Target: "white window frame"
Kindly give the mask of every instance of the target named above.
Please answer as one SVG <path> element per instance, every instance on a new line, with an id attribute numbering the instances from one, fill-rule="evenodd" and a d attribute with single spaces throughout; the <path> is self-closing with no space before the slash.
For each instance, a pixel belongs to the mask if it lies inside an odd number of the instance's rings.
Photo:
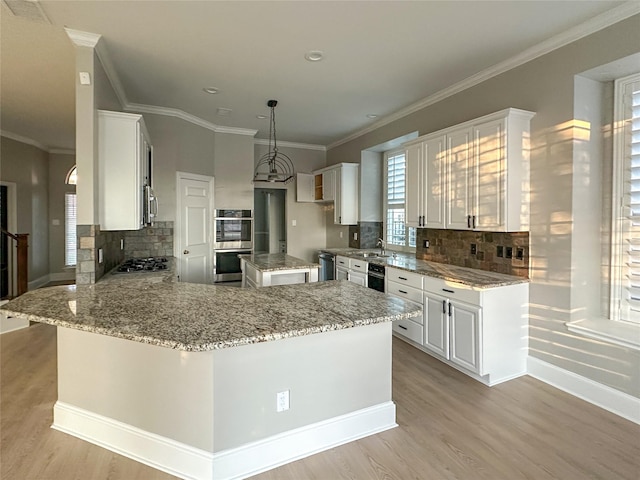
<path id="1" fill-rule="evenodd" d="M 77 264 L 77 209 L 77 196 L 75 191 L 69 191 L 65 193 L 64 215 L 65 213 L 64 224 L 65 230 L 64 245 L 65 267 L 75 267 Z M 65 179 L 65 184 L 75 186 L 77 182 L 77 168 L 75 164 L 69 171 Z M 71 194 L 74 198 L 75 209 L 75 216 L 72 223 L 68 213 L 68 199 Z M 73 231 L 73 236 L 70 238 L 71 228 Z"/>
<path id="2" fill-rule="evenodd" d="M 639 319 L 633 320 L 623 313 L 627 310 L 624 291 L 625 279 L 628 273 L 627 238 L 627 232 L 632 223 L 629 217 L 629 213 L 625 207 L 625 172 L 628 168 L 631 155 L 629 147 L 629 140 L 631 120 L 625 102 L 626 97 L 632 94 L 632 88 L 640 87 L 640 73 L 615 80 L 614 108 L 613 151 L 612 220 L 611 253 L 610 309 L 609 316 L 611 320 L 636 325 L 640 323 Z"/>
<path id="3" fill-rule="evenodd" d="M 405 171 L 406 173 L 406 153 L 404 149 L 396 149 L 384 152 L 383 159 L 384 163 L 383 168 L 384 177 L 383 200 L 383 237 L 386 242 L 387 238 L 387 230 L 388 226 L 387 222 L 389 205 L 388 202 L 388 158 L 400 154 L 405 155 Z M 387 244 L 387 248 L 391 250 L 415 253 L 416 249 L 415 246 L 411 247 L 408 243 L 410 234 L 409 227 L 405 225 L 407 245 Z M 407 178 L 405 173 L 405 200 L 404 206 L 405 214 L 405 223 L 406 221 L 406 186 Z"/>

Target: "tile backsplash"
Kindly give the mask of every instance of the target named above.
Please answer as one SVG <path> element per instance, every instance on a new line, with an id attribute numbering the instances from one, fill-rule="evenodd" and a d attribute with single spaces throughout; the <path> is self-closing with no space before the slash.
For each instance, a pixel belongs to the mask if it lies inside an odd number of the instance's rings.
<path id="1" fill-rule="evenodd" d="M 101 231 L 99 225 L 77 225 L 77 237 L 78 243 L 76 273 L 76 284 L 81 285 L 94 284 L 105 274 L 126 259 L 136 257 L 167 256 L 173 256 L 173 221 L 155 222 L 153 226 L 148 227 L 135 231 Z M 99 263 L 99 249 L 103 252 L 103 261 Z M 121 249 L 121 241 L 124 241 L 124 250 Z"/>
<path id="2" fill-rule="evenodd" d="M 416 248 L 416 258 L 442 263 L 519 276 L 529 279 L 529 232 L 484 232 L 461 230 L 433 229 L 417 229 Z M 429 247 L 425 248 L 425 241 L 429 241 Z"/>
<path id="3" fill-rule="evenodd" d="M 358 225 L 349 225 L 349 248 L 365 249 L 376 248 L 378 240 L 383 234 L 383 226 L 382 222 L 358 222 Z"/>

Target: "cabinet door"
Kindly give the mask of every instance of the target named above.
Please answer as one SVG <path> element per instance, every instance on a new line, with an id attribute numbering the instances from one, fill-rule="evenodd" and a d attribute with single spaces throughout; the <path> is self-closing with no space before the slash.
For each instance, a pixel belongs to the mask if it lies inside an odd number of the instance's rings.
<path id="1" fill-rule="evenodd" d="M 336 280 L 349 280 L 349 278 L 348 269 L 343 268 L 341 267 L 337 267 L 336 270 Z"/>
<path id="2" fill-rule="evenodd" d="M 340 167 L 335 169 L 335 192 L 334 223 L 344 225 L 353 225 L 357 224 L 358 218 L 358 166 L 350 164 L 342 164 Z"/>
<path id="3" fill-rule="evenodd" d="M 314 185 L 315 176 L 311 174 L 300 173 L 296 173 L 296 202 L 312 202 L 315 200 L 314 191 L 315 188 Z"/>
<path id="4" fill-rule="evenodd" d="M 342 197 L 341 193 L 342 183 L 342 177 L 340 168 L 333 170 L 334 174 L 334 224 L 342 224 Z"/>
<path id="5" fill-rule="evenodd" d="M 366 274 L 358 272 L 350 271 L 349 272 L 348 280 L 353 283 L 355 283 L 362 286 L 368 286 L 366 285 L 367 281 L 367 277 Z"/>
<path id="6" fill-rule="evenodd" d="M 443 135 L 424 141 L 423 158 L 423 174 L 422 179 L 424 187 L 423 202 L 423 226 L 430 228 L 445 228 L 446 181 L 446 137 Z"/>
<path id="7" fill-rule="evenodd" d="M 423 188 L 421 180 L 422 168 L 422 143 L 408 146 L 405 150 L 406 166 L 406 194 L 405 203 L 406 213 L 405 222 L 408 227 L 419 227 L 423 226 L 422 217 L 424 214 L 422 207 L 423 201 Z"/>
<path id="8" fill-rule="evenodd" d="M 479 307 L 468 305 L 450 300 L 450 308 L 451 308 L 449 320 L 450 324 L 450 361 L 462 367 L 475 373 L 481 374 L 480 355 L 479 349 L 480 343 L 480 332 L 481 310 Z"/>
<path id="9" fill-rule="evenodd" d="M 323 180 L 322 181 L 323 191 L 322 196 L 322 200 L 327 201 L 335 201 L 335 185 L 336 179 L 335 174 L 335 170 L 330 170 L 322 173 Z"/>
<path id="10" fill-rule="evenodd" d="M 473 189 L 473 208 L 472 213 L 476 218 L 476 229 L 492 231 L 505 230 L 505 202 L 506 198 L 505 185 L 506 178 L 505 167 L 505 120 L 501 119 L 473 127 L 474 146 L 473 153 L 474 160 Z"/>
<path id="11" fill-rule="evenodd" d="M 468 229 L 472 226 L 470 221 L 471 209 L 473 146 L 472 137 L 472 131 L 469 127 L 457 131 L 453 131 L 447 135 L 447 193 L 446 208 L 447 212 L 446 227 L 452 229 Z"/>
<path id="12" fill-rule="evenodd" d="M 428 293 L 424 293 L 423 313 L 424 317 L 424 346 L 435 353 L 447 359 L 449 358 L 449 330 L 448 307 L 448 302 L 446 298 Z"/>

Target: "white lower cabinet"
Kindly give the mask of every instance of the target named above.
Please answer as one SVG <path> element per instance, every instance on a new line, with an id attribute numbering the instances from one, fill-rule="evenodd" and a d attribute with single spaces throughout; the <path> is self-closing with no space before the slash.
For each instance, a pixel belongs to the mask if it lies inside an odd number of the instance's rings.
<path id="1" fill-rule="evenodd" d="M 393 331 L 404 339 L 409 339 L 413 345 L 480 381 L 488 385 L 493 385 L 525 374 L 528 345 L 528 284 L 524 283 L 485 289 L 480 289 L 431 277 L 424 276 L 422 296 L 423 317 L 394 323 Z M 388 274 L 387 289 L 388 294 L 411 300 L 415 297 L 415 288 L 390 280 Z M 413 277 L 392 271 L 391 276 L 407 278 L 409 282 Z"/>
<path id="2" fill-rule="evenodd" d="M 347 280 L 362 286 L 367 286 L 367 262 L 342 256 L 336 256 L 336 280 Z"/>

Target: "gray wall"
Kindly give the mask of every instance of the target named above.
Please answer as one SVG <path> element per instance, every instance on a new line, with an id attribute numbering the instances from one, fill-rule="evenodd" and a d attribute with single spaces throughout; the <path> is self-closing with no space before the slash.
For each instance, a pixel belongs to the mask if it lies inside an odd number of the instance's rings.
<path id="1" fill-rule="evenodd" d="M 49 200 L 49 184 L 48 153 L 34 146 L 23 143 L 4 137 L 0 137 L 0 155 L 1 161 L 0 180 L 15 183 L 17 192 L 17 232 L 11 233 L 28 233 L 29 237 L 28 261 L 29 265 L 28 277 L 30 283 L 49 275 L 49 214 L 48 210 Z"/>
<path id="2" fill-rule="evenodd" d="M 637 352 L 585 338 L 567 331 L 565 323 L 591 314 L 592 305 L 579 290 L 587 283 L 600 283 L 601 255 L 591 256 L 594 245 L 585 245 L 581 236 L 588 232 L 599 238 L 603 226 L 599 215 L 587 215 L 578 203 L 591 195 L 600 196 L 600 188 L 586 190 L 579 185 L 579 181 L 601 182 L 602 155 L 593 158 L 595 148 L 581 146 L 582 164 L 574 159 L 575 144 L 581 142 L 585 132 L 574 128 L 574 114 L 581 109 L 574 108 L 576 89 L 574 77 L 592 68 L 638 52 L 640 43 L 640 15 L 632 17 L 497 76 L 351 141 L 330 150 L 327 155 L 327 164 L 360 161 L 361 151 L 418 129 L 421 135 L 509 107 L 520 108 L 537 112 L 532 121 L 531 184 L 531 226 L 530 355 L 547 362 L 640 398 L 640 356 Z M 602 133 L 595 127 L 589 131 L 591 138 Z M 580 169 L 586 166 L 595 171 L 592 175 Z M 576 266 L 580 266 L 579 274 L 572 275 Z M 590 200 L 587 205 L 594 208 L 594 201 Z"/>
<path id="3" fill-rule="evenodd" d="M 49 171 L 49 194 L 48 198 L 49 204 L 48 208 L 49 232 L 49 271 L 52 280 L 59 279 L 75 279 L 75 268 L 66 268 L 65 263 L 65 193 L 75 193 L 76 187 L 65 183 L 68 172 L 75 164 L 75 155 L 51 153 L 49 157 L 48 165 Z"/>

